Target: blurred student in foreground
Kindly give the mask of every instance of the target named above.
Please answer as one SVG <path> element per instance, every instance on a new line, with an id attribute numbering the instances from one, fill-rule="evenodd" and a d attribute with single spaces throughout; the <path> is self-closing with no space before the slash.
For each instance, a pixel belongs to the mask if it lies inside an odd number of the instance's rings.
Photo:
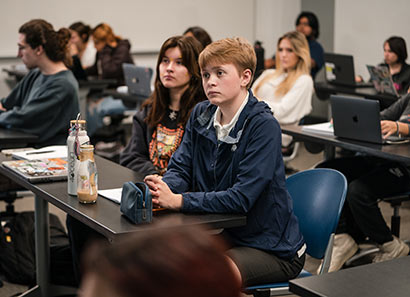
<path id="1" fill-rule="evenodd" d="M 156 297 L 170 296 L 187 297 L 240 297 L 240 283 L 236 281 L 234 274 L 224 253 L 224 244 L 216 237 L 211 235 L 198 226 L 180 227 L 171 227 L 167 226 L 154 230 L 132 234 L 113 244 L 106 242 L 96 243 L 90 247 L 83 258 L 85 266 L 84 276 L 80 291 L 80 297 L 131 297 L 135 296 Z"/>

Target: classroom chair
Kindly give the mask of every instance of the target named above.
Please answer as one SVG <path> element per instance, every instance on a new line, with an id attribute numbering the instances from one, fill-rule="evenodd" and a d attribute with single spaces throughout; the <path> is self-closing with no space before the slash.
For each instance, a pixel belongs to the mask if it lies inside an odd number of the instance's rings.
<path id="1" fill-rule="evenodd" d="M 299 172 L 288 177 L 286 183 L 289 192 L 292 198 L 295 214 L 299 220 L 299 225 L 307 246 L 307 254 L 317 259 L 323 259 L 323 264 L 319 274 L 327 273 L 330 264 L 333 245 L 334 235 L 345 199 L 347 190 L 347 181 L 343 174 L 336 170 L 324 168 L 312 169 Z M 252 294 L 256 297 L 274 296 L 290 294 L 288 288 L 288 282 L 265 284 L 252 286 L 245 288 L 244 292 L 248 294 Z M 311 276 L 309 272 L 302 270 L 298 277 Z"/>
<path id="2" fill-rule="evenodd" d="M 298 152 L 300 145 L 301 142 L 294 139 L 293 139 L 290 145 L 289 146 L 289 152 L 286 154 L 284 154 L 282 155 L 285 167 L 285 170 L 286 174 L 292 174 L 296 172 L 297 171 L 290 167 L 289 166 L 289 162 L 295 159 L 298 153 Z M 299 120 L 298 126 L 299 125 L 304 125 L 306 118 L 306 116 Z"/>

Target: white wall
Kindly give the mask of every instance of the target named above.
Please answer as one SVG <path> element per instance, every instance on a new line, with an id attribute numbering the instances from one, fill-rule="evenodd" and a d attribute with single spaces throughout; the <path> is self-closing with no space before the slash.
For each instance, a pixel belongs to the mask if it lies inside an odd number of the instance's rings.
<path id="1" fill-rule="evenodd" d="M 0 0 L 0 18 L 2 25 L 0 56 L 11 56 L 16 54 L 16 41 L 18 28 L 25 22 L 34 18 L 44 18 L 53 24 L 55 28 L 66 27 L 79 20 L 94 26 L 102 22 L 106 22 L 112 26 L 115 33 L 131 40 L 132 52 L 145 51 L 155 51 L 160 47 L 164 40 L 171 36 L 181 34 L 188 27 L 194 25 L 202 26 L 215 38 L 220 38 L 228 36 L 239 35 L 249 39 L 253 39 L 253 5 L 255 0 L 174 0 L 170 1 L 162 0 L 72 0 L 68 1 L 56 0 L 39 0 L 35 1 L 19 0 Z"/>
<path id="2" fill-rule="evenodd" d="M 410 0 L 404 0 L 377 1 L 371 0 L 336 0 L 335 5 L 335 15 L 334 52 L 338 53 L 351 54 L 354 56 L 356 74 L 360 74 L 367 79 L 369 76 L 366 68 L 366 64 L 374 65 L 383 61 L 383 42 L 392 35 L 397 35 L 402 37 L 406 40 L 408 51 L 410 50 Z"/>
<path id="3" fill-rule="evenodd" d="M 285 33 L 295 29 L 295 20 L 301 9 L 301 0 L 256 0 L 255 5 L 255 39 L 263 42 L 262 44 L 265 49 L 265 58 L 272 57 L 272 56 L 276 50 L 276 44 L 278 39 Z"/>
<path id="4" fill-rule="evenodd" d="M 0 33 L 2 44 L 0 48 L 0 57 L 11 57 L 7 59 L 0 59 L 0 68 L 8 67 L 13 64 L 21 63 L 19 59 L 13 58 L 17 53 L 17 45 L 18 29 L 21 24 L 33 18 L 43 18 L 49 21 L 56 28 L 67 26 L 76 20 L 81 20 L 93 26 L 100 22 L 105 21 L 113 26 L 116 33 L 132 40 L 132 52 L 147 51 L 158 51 L 163 41 L 170 36 L 180 34 L 188 27 L 194 25 L 204 26 L 214 40 L 232 36 L 242 36 L 246 38 L 252 43 L 257 39 L 261 41 L 266 49 L 266 56 L 272 56 L 277 39 L 285 32 L 294 29 L 294 21 L 300 10 L 300 0 L 175 0 L 171 1 L 159 0 L 121 0 L 117 1 L 107 0 L 72 0 L 68 3 L 60 0 L 40 0 L 36 1 L 18 0 L 0 0 L 0 18 L 2 22 Z M 139 65 L 155 68 L 157 56 L 153 54 L 140 54 L 134 55 L 135 62 Z M 0 72 L 0 98 L 9 94 L 9 89 L 4 81 L 7 76 L 4 72 Z"/>

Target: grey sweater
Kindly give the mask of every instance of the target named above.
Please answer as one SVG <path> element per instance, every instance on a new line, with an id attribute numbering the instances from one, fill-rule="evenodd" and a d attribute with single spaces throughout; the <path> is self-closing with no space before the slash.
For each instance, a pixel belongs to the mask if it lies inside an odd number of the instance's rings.
<path id="1" fill-rule="evenodd" d="M 43 75 L 37 68 L 29 72 L 7 97 L 1 100 L 2 105 L 7 111 L 0 113 L 0 126 L 11 129 L 17 130 L 36 135 L 39 137 L 35 146 L 39 147 L 54 144 L 64 144 L 68 135 L 69 121 L 76 118 L 76 116 L 79 111 L 78 84 L 71 71 L 62 71 L 52 75 Z"/>
<path id="2" fill-rule="evenodd" d="M 381 120 L 386 120 L 399 121 L 405 123 L 409 126 L 409 132 L 410 130 L 410 94 L 407 94 L 402 96 L 399 100 L 394 103 L 389 107 L 385 109 L 380 113 L 381 117 Z"/>

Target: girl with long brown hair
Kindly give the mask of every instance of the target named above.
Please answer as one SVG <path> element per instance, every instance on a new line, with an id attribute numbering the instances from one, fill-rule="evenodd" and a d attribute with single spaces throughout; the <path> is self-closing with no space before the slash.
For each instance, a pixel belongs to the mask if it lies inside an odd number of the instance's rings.
<path id="1" fill-rule="evenodd" d="M 197 60 L 203 46 L 194 38 L 188 36 L 174 36 L 165 41 L 160 50 L 156 70 L 155 89 L 152 95 L 143 104 L 141 110 L 137 112 L 133 119 L 133 130 L 131 140 L 120 157 L 120 164 L 146 175 L 151 174 L 164 174 L 171 156 L 178 147 L 182 139 L 186 123 L 195 104 L 205 99 L 202 87 L 199 67 Z"/>

